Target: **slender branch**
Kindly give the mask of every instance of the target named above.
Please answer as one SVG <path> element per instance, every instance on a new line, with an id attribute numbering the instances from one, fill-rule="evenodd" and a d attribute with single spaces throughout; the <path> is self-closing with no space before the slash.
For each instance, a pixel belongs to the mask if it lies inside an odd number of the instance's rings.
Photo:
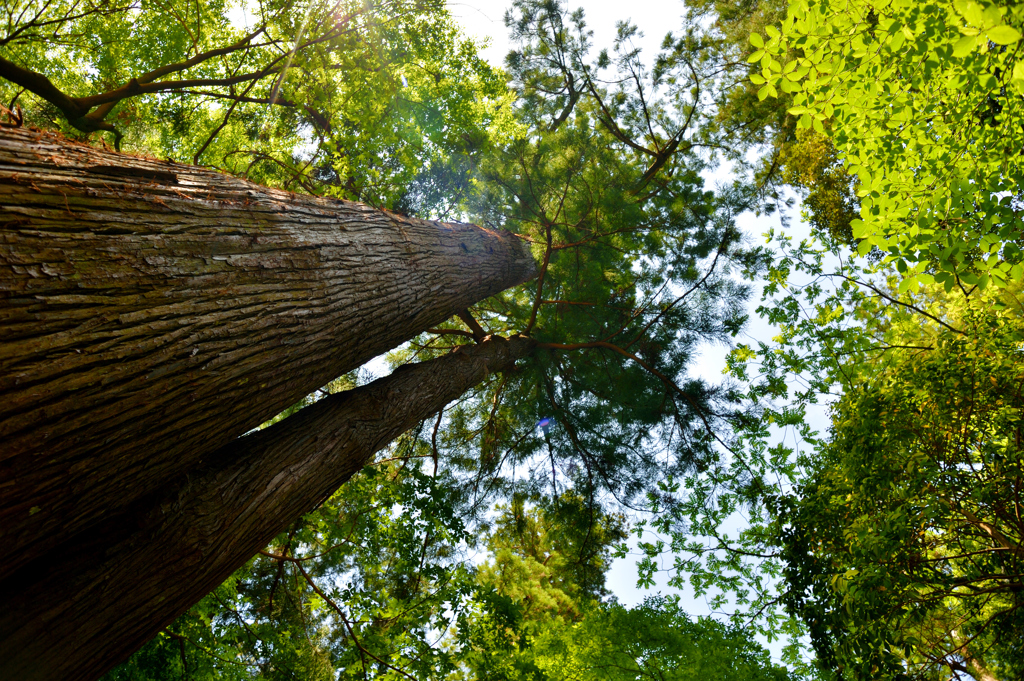
<path id="1" fill-rule="evenodd" d="M 235 52 L 249 45 L 253 39 L 266 31 L 266 25 L 261 25 L 256 30 L 230 45 L 205 52 L 185 61 L 165 65 L 141 75 L 132 80 L 136 81 L 141 84 L 150 83 L 170 74 L 183 71 L 213 58 Z M 82 98 L 84 105 L 91 107 L 97 104 L 89 104 L 90 100 L 97 97 L 103 97 L 130 87 L 131 81 L 129 83 L 113 91 L 91 97 Z"/>
<path id="2" fill-rule="evenodd" d="M 723 442 L 712 427 L 703 410 L 690 395 L 684 391 L 669 377 L 634 354 L 614 344 L 604 341 L 593 341 L 584 343 L 572 344 L 546 343 L 538 343 L 536 347 L 541 348 L 571 350 L 593 348 L 603 348 L 611 350 L 634 361 L 650 373 L 657 377 L 668 387 L 672 389 L 685 399 L 693 408 L 703 423 L 708 433 L 724 447 L 730 451 L 735 451 Z"/>
<path id="3" fill-rule="evenodd" d="M 468 309 L 458 312 L 458 316 L 467 326 L 472 331 L 471 335 L 474 339 L 478 343 L 483 341 L 487 334 L 481 326 L 470 313 Z"/>
<path id="4" fill-rule="evenodd" d="M 627 348 L 631 347 L 639 341 L 661 318 L 705 283 L 715 270 L 719 258 L 725 250 L 726 246 L 725 242 L 723 241 L 705 275 L 689 289 L 660 311 L 658 315 L 648 323 L 626 347 Z"/>
<path id="5" fill-rule="evenodd" d="M 439 335 L 457 335 L 475 339 L 474 333 L 460 329 L 429 328 L 426 332 Z"/>
<path id="6" fill-rule="evenodd" d="M 357 638 L 353 628 L 345 613 L 316 583 L 306 571 L 301 561 L 291 557 L 259 551 L 261 554 L 274 559 L 291 562 L 301 574 L 310 587 L 336 612 L 341 619 L 361 654 L 371 657 L 382 665 L 413 681 L 417 680 L 404 671 L 383 660 L 366 649 Z"/>
<path id="7" fill-rule="evenodd" d="M 442 421 L 445 409 L 443 407 L 438 413 L 432 432 L 431 439 L 431 456 L 434 465 L 433 472 L 434 477 L 436 477 L 439 463 L 439 453 L 437 441 L 438 434 Z"/>
<path id="8" fill-rule="evenodd" d="M 950 508 L 963 516 L 969 523 L 978 527 L 986 533 L 999 545 L 1017 557 L 1024 558 L 1024 548 L 1003 534 L 999 529 L 977 517 L 974 513 L 967 509 L 961 508 L 945 498 L 940 497 Z"/>
<path id="9" fill-rule="evenodd" d="M 193 160 L 193 165 L 198 165 L 202 155 L 220 132 L 225 127 L 238 104 L 241 99 L 235 99 L 231 104 L 225 114 L 221 123 L 208 137 L 204 143 L 194 155 Z M 246 95 L 258 81 L 255 80 L 250 82 L 244 91 L 242 97 Z"/>
<path id="10" fill-rule="evenodd" d="M 890 302 L 905 307 L 926 317 L 955 333 L 966 335 L 964 331 L 958 329 L 943 321 L 937 317 L 911 304 L 892 297 L 868 282 L 856 279 L 840 273 L 835 273 L 831 276 L 837 276 L 857 285 L 863 286 L 871 290 L 881 297 Z"/>
<path id="11" fill-rule="evenodd" d="M 67 117 L 69 121 L 79 119 L 90 110 L 74 98 L 70 97 L 59 89 L 44 75 L 21 67 L 0 55 L 0 77 L 16 84 L 37 95 L 58 108 Z"/>
<path id="12" fill-rule="evenodd" d="M 535 325 L 537 316 L 543 296 L 543 286 L 547 268 L 550 262 L 550 258 L 553 250 L 552 245 L 552 235 L 551 224 L 546 224 L 546 248 L 543 261 L 539 271 L 536 295 L 529 320 L 523 335 L 529 335 Z"/>
<path id="13" fill-rule="evenodd" d="M 567 305 L 574 306 L 587 306 L 589 307 L 598 305 L 598 303 L 586 302 L 573 301 L 559 300 L 542 300 L 541 304 Z"/>

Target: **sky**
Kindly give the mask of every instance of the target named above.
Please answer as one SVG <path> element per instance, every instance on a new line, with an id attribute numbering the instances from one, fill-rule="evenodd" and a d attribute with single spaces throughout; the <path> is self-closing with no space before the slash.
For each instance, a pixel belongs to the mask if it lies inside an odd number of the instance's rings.
<path id="1" fill-rule="evenodd" d="M 602 0 L 584 0 L 570 3 L 571 8 L 583 7 L 588 26 L 594 33 L 594 46 L 611 46 L 618 21 L 629 20 L 640 28 L 645 35 L 635 43 L 649 56 L 655 54 L 666 33 L 678 29 L 684 9 L 683 3 L 676 0 L 640 0 L 629 4 L 627 11 L 625 3 Z M 480 39 L 490 38 L 490 47 L 483 51 L 483 55 L 493 64 L 500 65 L 509 49 L 503 18 L 506 9 L 511 6 L 510 0 L 495 0 L 488 2 L 477 0 L 455 0 L 447 3 L 451 13 L 463 26 L 467 34 Z"/>

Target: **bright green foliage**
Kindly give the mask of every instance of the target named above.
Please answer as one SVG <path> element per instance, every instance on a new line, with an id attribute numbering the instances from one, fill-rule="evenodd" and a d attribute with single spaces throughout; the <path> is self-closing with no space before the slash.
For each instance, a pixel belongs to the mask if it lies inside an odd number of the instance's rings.
<path id="1" fill-rule="evenodd" d="M 949 291 L 960 281 L 968 285 L 1020 281 L 1024 275 L 1020 239 L 1024 206 L 1021 192 L 1024 103 L 1024 64 L 1018 57 L 1024 23 L 1024 7 L 1015 3 L 981 3 L 971 0 L 933 2 L 854 0 L 794 0 L 782 28 L 767 28 L 768 40 L 753 34 L 750 41 L 757 49 L 748 59 L 761 65 L 761 73 L 751 78 L 761 85 L 760 98 L 787 93 L 793 98 L 790 113 L 800 116 L 798 127 L 824 134 L 827 126 L 846 167 L 858 176 L 862 219 L 853 223 L 853 236 L 860 239 L 861 254 L 878 247 L 906 278 L 901 286 L 939 282 Z"/>
<path id="2" fill-rule="evenodd" d="M 611 562 L 611 549 L 627 538 L 622 516 L 608 515 L 573 492 L 568 492 L 552 501 L 542 502 L 538 508 L 529 511 L 518 496 L 499 518 L 486 541 L 493 560 L 480 570 L 480 581 L 523 605 L 523 617 L 534 620 L 553 619 L 570 622 L 580 619 L 582 607 L 609 595 L 604 586 L 605 574 Z"/>
<path id="3" fill-rule="evenodd" d="M 740 629 L 705 618 L 690 619 L 672 599 L 650 598 L 632 610 L 615 604 L 591 611 L 579 624 L 569 627 L 549 627 L 532 641 L 532 659 L 544 675 L 534 677 L 557 681 L 630 681 L 644 679 L 658 679 L 664 681 L 703 681 L 709 679 L 725 681 L 784 681 L 790 678 L 784 669 L 771 664 L 766 650 Z"/>
<path id="4" fill-rule="evenodd" d="M 315 193 L 326 193 L 412 212 L 450 214 L 465 195 L 472 158 L 507 124 L 507 93 L 501 75 L 479 58 L 474 44 L 462 37 L 440 0 L 388 0 L 378 3 L 313 0 L 166 2 L 136 3 L 113 0 L 66 0 L 46 3 L 18 0 L 4 9 L 7 21 L 0 34 L 3 59 L 45 77 L 68 97 L 86 97 L 114 91 L 132 81 L 159 91 L 127 95 L 91 110 L 90 118 L 69 120 L 55 105 L 0 78 L 0 104 L 25 107 L 27 124 L 63 129 L 69 136 L 111 129 L 127 150 L 211 166 L 265 184 Z"/>
<path id="5" fill-rule="evenodd" d="M 850 221 L 859 218 L 859 202 L 855 194 L 855 179 L 840 160 L 829 136 L 796 127 L 798 118 L 788 112 L 792 105 L 791 95 L 784 93 L 772 98 L 758 97 L 760 87 L 750 79 L 761 70 L 759 65 L 748 63 L 748 57 L 757 50 L 748 40 L 752 33 L 765 37 L 767 27 L 780 23 L 785 17 L 788 3 L 783 0 L 695 0 L 687 3 L 687 14 L 682 32 L 668 34 L 655 66 L 655 76 L 671 81 L 677 68 L 685 64 L 698 64 L 703 69 L 714 69 L 719 75 L 704 86 L 708 110 L 715 112 L 703 135 L 704 140 L 716 154 L 728 160 L 735 174 L 747 174 L 752 177 L 761 200 L 755 209 L 770 214 L 781 205 L 791 205 L 784 188 L 794 190 L 803 197 L 802 206 L 805 217 L 815 232 L 829 235 L 845 243 L 853 243 Z"/>
<path id="6" fill-rule="evenodd" d="M 860 216 L 860 203 L 855 195 L 856 179 L 839 159 L 830 137 L 808 129 L 802 129 L 795 132 L 795 139 L 782 147 L 779 157 L 782 180 L 789 185 L 805 190 L 802 202 L 803 216 L 815 234 L 827 235 L 841 243 L 853 245 L 856 241 L 853 237 L 852 224 Z"/>
<path id="7" fill-rule="evenodd" d="M 573 626 L 606 595 L 604 581 L 613 547 L 626 537 L 622 517 L 606 514 L 574 493 L 569 492 L 554 500 L 529 509 L 518 497 L 509 507 L 503 508 L 486 540 L 491 559 L 479 568 L 477 579 L 480 587 L 477 593 L 474 614 L 461 622 L 458 637 L 465 674 L 476 680 L 524 678 L 544 678 L 534 663 L 530 649 L 534 637 L 540 632 Z"/>
<path id="8" fill-rule="evenodd" d="M 458 634 L 461 652 L 459 656 L 463 666 L 449 677 L 453 681 L 509 681 L 517 679 L 544 679 L 539 670 L 524 653 L 527 648 L 529 639 L 524 626 L 522 607 L 509 596 L 504 596 L 494 589 L 483 585 L 479 591 L 475 601 L 476 612 L 462 621 Z"/>

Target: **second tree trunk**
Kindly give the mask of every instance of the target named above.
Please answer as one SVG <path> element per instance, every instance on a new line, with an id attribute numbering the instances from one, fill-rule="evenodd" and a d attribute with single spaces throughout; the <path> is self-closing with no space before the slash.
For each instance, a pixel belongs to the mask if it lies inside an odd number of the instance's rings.
<path id="1" fill-rule="evenodd" d="M 23 568 L 0 585 L 0 661 L 10 679 L 91 681 L 118 663 L 220 583 L 303 514 L 315 508 L 395 437 L 432 415 L 491 374 L 508 370 L 536 346 L 529 338 L 490 338 L 441 358 L 399 368 L 393 374 L 362 387 L 331 396 L 266 429 L 237 440 L 210 457 L 208 464 L 179 481 L 179 485 L 78 536 L 75 541 Z"/>

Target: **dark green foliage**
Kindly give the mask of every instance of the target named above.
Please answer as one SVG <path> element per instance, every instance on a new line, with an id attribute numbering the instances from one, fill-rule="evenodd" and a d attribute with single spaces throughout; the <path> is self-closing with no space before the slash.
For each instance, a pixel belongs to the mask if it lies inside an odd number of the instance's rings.
<path id="1" fill-rule="evenodd" d="M 1023 365 L 1019 357 L 1019 319 L 972 313 L 962 320 L 970 335 L 948 331 L 938 336 L 935 348 L 897 356 L 886 369 L 866 383 L 848 390 L 833 410 L 833 435 L 782 518 L 789 606 L 807 622 L 820 662 L 840 678 L 940 678 L 948 667 L 974 673 L 983 668 L 999 678 L 1014 678 L 1004 670 L 1021 667 L 1018 631 L 1009 628 L 1022 604 L 1024 555 L 1019 492 L 1024 483 L 1021 428 L 1024 423 Z"/>

